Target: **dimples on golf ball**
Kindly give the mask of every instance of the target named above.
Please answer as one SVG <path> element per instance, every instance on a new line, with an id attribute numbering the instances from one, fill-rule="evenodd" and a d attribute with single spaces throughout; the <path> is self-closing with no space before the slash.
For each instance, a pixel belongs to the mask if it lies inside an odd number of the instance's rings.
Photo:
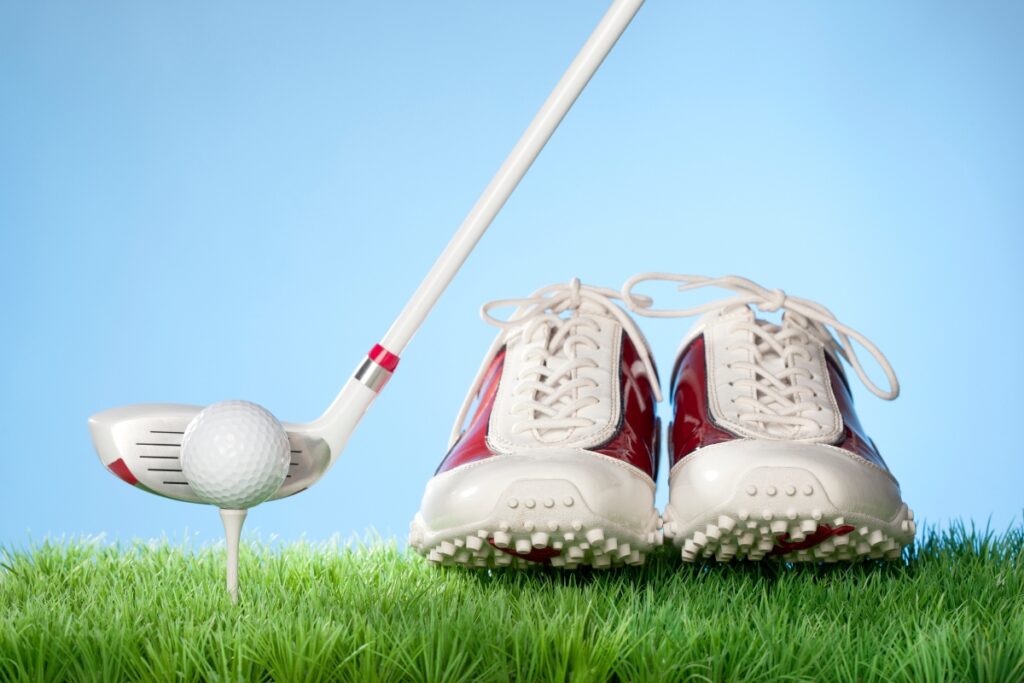
<path id="1" fill-rule="evenodd" d="M 207 502 L 228 509 L 243 509 L 255 506 L 269 498 L 285 481 L 290 466 L 290 447 L 287 434 L 281 424 L 269 411 L 254 403 L 232 400 L 210 405 L 197 414 L 188 425 L 183 436 L 180 461 L 183 473 L 195 493 Z"/>

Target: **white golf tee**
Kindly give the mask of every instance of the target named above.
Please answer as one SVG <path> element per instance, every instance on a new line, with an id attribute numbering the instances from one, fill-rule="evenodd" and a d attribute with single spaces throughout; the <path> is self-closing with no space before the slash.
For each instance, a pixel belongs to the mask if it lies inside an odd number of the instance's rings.
<path id="1" fill-rule="evenodd" d="M 220 514 L 225 531 L 227 551 L 226 564 L 226 587 L 233 603 L 237 603 L 238 597 L 238 570 L 240 535 L 248 511 L 244 509 L 237 510 L 229 509 L 220 509 Z"/>

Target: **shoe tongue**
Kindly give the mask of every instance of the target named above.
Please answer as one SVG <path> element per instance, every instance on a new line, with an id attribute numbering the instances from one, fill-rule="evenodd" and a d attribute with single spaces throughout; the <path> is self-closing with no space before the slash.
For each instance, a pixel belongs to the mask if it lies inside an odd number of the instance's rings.
<path id="1" fill-rule="evenodd" d="M 751 306 L 738 304 L 715 312 L 718 316 L 716 322 L 727 330 L 738 323 L 748 323 L 756 325 L 766 334 L 772 336 L 780 330 L 780 326 L 760 318 Z M 758 335 L 752 333 L 748 325 L 744 325 L 744 329 L 737 329 L 731 334 L 740 335 L 747 341 L 752 341 L 763 348 L 758 364 L 768 372 L 776 376 L 785 375 L 786 364 L 782 356 L 780 355 Z M 770 425 L 768 432 L 777 432 L 776 436 L 786 438 L 791 436 L 792 428 L 782 425 Z M 761 395 L 762 400 L 767 401 L 766 407 L 782 408 L 765 395 Z M 784 317 L 782 325 L 787 325 Z"/>
<path id="2" fill-rule="evenodd" d="M 552 349 L 550 345 L 555 335 L 559 333 L 561 326 L 549 322 L 535 326 L 529 337 L 523 340 L 528 343 L 543 346 L 547 351 L 547 355 L 542 364 L 546 371 L 543 379 L 559 374 L 558 372 L 569 360 L 565 345 L 561 344 Z M 548 428 L 536 436 L 543 442 L 557 442 L 566 439 L 570 435 L 571 429 L 554 429 Z M 563 320 L 567 320 L 570 316 L 575 315 L 575 310 L 560 316 Z M 563 401 L 570 400 L 568 396 Z"/>
<path id="3" fill-rule="evenodd" d="M 607 309 L 599 303 L 588 299 L 583 299 L 577 309 L 575 309 L 582 313 L 595 314 L 605 314 Z"/>
<path id="4" fill-rule="evenodd" d="M 703 315 L 704 318 L 710 321 L 721 320 L 737 321 L 738 320 L 753 321 L 756 317 L 755 311 L 749 305 L 740 303 L 734 303 L 732 304 L 713 309 Z"/>
<path id="5" fill-rule="evenodd" d="M 572 375 L 559 372 L 576 356 L 575 352 L 571 354 L 564 341 L 573 335 L 572 333 L 566 334 L 563 327 L 569 320 L 585 315 L 607 315 L 606 309 L 598 303 L 583 300 L 577 308 L 564 311 L 559 317 L 564 321 L 559 325 L 540 325 L 531 338 L 534 343 L 542 343 L 548 348 L 548 354 L 543 363 L 549 377 L 555 375 L 559 376 L 558 385 L 572 380 Z M 548 443 L 556 443 L 571 438 L 575 428 L 546 428 L 537 435 L 538 440 Z M 556 406 L 563 406 L 573 402 L 577 398 L 571 395 L 562 396 Z M 550 345 L 556 335 L 560 336 L 563 342 L 553 349 Z"/>

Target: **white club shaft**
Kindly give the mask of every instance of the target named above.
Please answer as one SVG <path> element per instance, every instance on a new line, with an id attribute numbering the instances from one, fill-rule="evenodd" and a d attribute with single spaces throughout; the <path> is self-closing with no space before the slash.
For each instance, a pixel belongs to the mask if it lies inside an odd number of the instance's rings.
<path id="1" fill-rule="evenodd" d="M 471 210 L 454 236 L 380 343 L 389 352 L 400 355 L 475 246 L 517 186 L 554 132 L 645 0 L 615 0 L 581 50 L 538 112 L 529 126 Z"/>
<path id="2" fill-rule="evenodd" d="M 226 562 L 226 587 L 233 603 L 237 603 L 238 597 L 238 576 L 239 550 L 241 530 L 247 515 L 247 510 L 220 509 L 220 514 L 226 534 L 227 555 Z"/>
<path id="3" fill-rule="evenodd" d="M 395 369 L 399 356 L 514 190 L 645 0 L 615 0 L 471 210 L 445 249 L 382 340 L 364 360 L 329 408 L 317 419 L 302 428 L 311 435 L 324 438 L 330 448 L 330 464 L 338 458 L 352 432 Z"/>

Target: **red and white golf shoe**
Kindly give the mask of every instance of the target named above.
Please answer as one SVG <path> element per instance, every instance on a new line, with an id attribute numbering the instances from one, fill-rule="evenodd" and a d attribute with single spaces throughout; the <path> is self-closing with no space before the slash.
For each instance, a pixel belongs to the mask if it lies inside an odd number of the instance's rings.
<path id="1" fill-rule="evenodd" d="M 655 480 L 658 463 L 657 377 L 646 341 L 628 314 L 612 301 L 619 293 L 573 282 L 540 289 L 527 299 L 493 301 L 482 309 L 484 320 L 503 328 L 487 355 L 456 422 L 449 451 L 426 488 L 421 507 L 411 526 L 410 545 L 434 563 L 485 567 L 541 563 L 570 569 L 583 564 L 599 567 L 641 564 L 652 547 L 660 544 L 659 517 L 654 506 Z M 495 319 L 489 311 L 502 306 L 518 307 L 508 322 Z"/>
<path id="2" fill-rule="evenodd" d="M 683 560 L 781 557 L 785 561 L 833 561 L 872 558 L 897 559 L 916 532 L 912 512 L 902 500 L 900 488 L 854 412 L 850 389 L 840 358 L 848 361 L 868 389 L 883 399 L 892 400 L 899 394 L 896 376 L 884 356 L 868 339 L 838 321 L 826 307 L 737 277 L 709 278 L 685 275 L 643 274 L 628 280 L 622 294 L 638 314 L 655 317 L 679 317 L 704 314 L 684 340 L 673 370 L 671 385 L 674 419 L 668 431 L 670 501 L 664 513 L 664 534 L 682 549 Z M 687 310 L 649 311 L 649 299 L 633 300 L 632 288 L 650 279 L 678 282 L 682 291 L 711 286 L 733 290 L 738 296 Z M 852 347 L 851 338 L 867 349 L 885 371 L 890 389 L 882 390 L 868 379 Z M 783 311 L 780 325 L 759 318 L 756 311 Z"/>

